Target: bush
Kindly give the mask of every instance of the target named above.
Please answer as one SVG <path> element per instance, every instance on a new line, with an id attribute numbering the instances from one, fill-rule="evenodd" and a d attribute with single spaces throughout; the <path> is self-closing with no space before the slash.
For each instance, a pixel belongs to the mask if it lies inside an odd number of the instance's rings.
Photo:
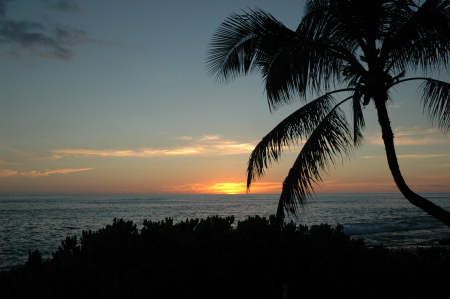
<path id="1" fill-rule="evenodd" d="M 130 298 L 140 296 L 151 298 L 177 298 L 181 297 L 212 298 L 281 298 L 283 292 L 289 291 L 289 297 L 315 298 L 358 295 L 431 296 L 447 296 L 448 268 L 450 264 L 449 252 L 443 249 L 421 250 L 414 254 L 403 252 L 392 253 L 380 246 L 368 249 L 362 239 L 352 239 L 344 233 L 341 224 L 335 227 L 325 224 L 309 227 L 286 222 L 281 228 L 272 216 L 268 219 L 257 216 L 239 222 L 233 230 L 234 216 L 222 218 L 216 216 L 203 219 L 188 219 L 175 224 L 171 218 L 156 222 L 145 220 L 140 232 L 133 222 L 115 218 L 113 223 L 97 231 L 83 231 L 79 244 L 76 237 L 67 237 L 53 255 L 51 260 L 43 262 L 39 251 L 30 252 L 28 262 L 22 267 L 0 273 L 0 298 L 76 298 L 85 297 L 108 298 Z"/>

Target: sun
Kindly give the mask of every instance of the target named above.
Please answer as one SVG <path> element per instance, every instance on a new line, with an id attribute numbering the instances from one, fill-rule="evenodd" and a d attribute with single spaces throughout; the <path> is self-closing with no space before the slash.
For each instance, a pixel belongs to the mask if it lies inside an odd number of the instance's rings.
<path id="1" fill-rule="evenodd" d="M 246 187 L 245 183 L 217 183 L 212 186 L 210 188 L 218 193 L 231 194 L 238 194 L 245 193 L 246 189 Z"/>

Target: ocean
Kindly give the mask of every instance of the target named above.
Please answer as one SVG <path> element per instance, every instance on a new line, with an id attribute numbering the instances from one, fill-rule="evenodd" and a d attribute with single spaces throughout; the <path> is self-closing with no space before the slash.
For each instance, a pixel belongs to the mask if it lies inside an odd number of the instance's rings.
<path id="1" fill-rule="evenodd" d="M 237 221 L 256 215 L 267 217 L 275 213 L 279 194 L 251 194 L 229 195 L 224 194 L 180 195 L 72 195 L 0 196 L 0 270 L 6 270 L 25 263 L 28 257 L 28 252 L 37 249 L 42 253 L 44 259 L 51 258 L 51 253 L 55 251 L 66 236 L 81 236 L 83 230 L 97 230 L 113 222 L 114 217 L 132 221 L 141 229 L 144 219 L 155 221 L 163 220 L 167 217 L 179 221 L 189 218 L 203 218 L 216 215 L 223 217 L 234 215 Z M 326 223 L 332 225 L 343 224 L 345 233 L 355 238 L 363 238 L 368 245 L 379 244 L 390 246 L 401 246 L 450 237 L 450 228 L 446 226 L 412 205 L 399 193 L 353 193 L 349 194 L 319 194 L 305 206 L 297 219 L 286 219 L 310 226 L 315 224 Z M 425 193 L 421 195 L 450 211 L 450 193 Z"/>

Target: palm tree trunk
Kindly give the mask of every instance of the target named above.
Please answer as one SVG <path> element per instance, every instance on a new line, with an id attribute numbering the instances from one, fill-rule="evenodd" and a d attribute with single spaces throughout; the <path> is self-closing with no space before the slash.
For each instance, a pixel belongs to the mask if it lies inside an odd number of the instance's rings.
<path id="1" fill-rule="evenodd" d="M 392 131 L 389 118 L 386 107 L 386 102 L 382 100 L 380 101 L 375 101 L 375 105 L 378 113 L 378 120 L 382 130 L 382 135 L 389 167 L 397 187 L 410 203 L 418 207 L 433 217 L 450 227 L 450 213 L 426 199 L 413 192 L 406 184 L 400 170 L 396 155 L 394 144 L 394 135 Z"/>

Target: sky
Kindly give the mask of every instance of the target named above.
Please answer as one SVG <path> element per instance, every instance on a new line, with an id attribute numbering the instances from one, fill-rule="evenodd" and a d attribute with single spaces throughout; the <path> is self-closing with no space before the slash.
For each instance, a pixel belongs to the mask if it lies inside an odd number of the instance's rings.
<path id="1" fill-rule="evenodd" d="M 270 113 L 265 96 L 261 77 L 257 74 L 239 78 L 227 84 L 218 83 L 208 75 L 205 60 L 211 38 L 217 28 L 231 13 L 258 7 L 270 13 L 289 28 L 295 29 L 302 18 L 304 1 L 294 0 L 128 0 L 0 0 L 0 194 L 91 193 L 121 194 L 130 193 L 245 193 L 246 169 L 249 156 L 255 145 L 279 122 L 303 104 L 297 102 Z M 450 192 L 450 139 L 432 126 L 423 112 L 415 85 L 409 83 L 394 89 L 389 109 L 400 166 L 406 181 L 413 190 L 419 192 Z M 316 192 L 398 192 L 388 168 L 374 107 L 370 105 L 364 109 L 366 124 L 364 145 L 324 177 L 324 183 Z M 274 163 L 263 179 L 251 186 L 250 193 L 279 193 L 283 182 L 300 148 L 293 147 L 285 151 L 280 163 Z M 437 78 L 450 81 L 446 73 Z M 350 107 L 342 107 L 347 113 Z"/>

